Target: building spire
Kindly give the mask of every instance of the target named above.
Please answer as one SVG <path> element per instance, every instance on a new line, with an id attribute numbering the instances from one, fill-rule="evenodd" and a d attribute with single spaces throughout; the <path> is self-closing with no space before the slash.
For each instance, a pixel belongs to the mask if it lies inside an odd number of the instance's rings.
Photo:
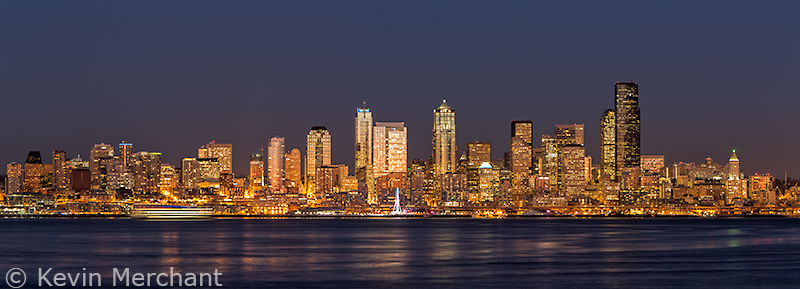
<path id="1" fill-rule="evenodd" d="M 731 158 L 730 157 L 729 162 L 739 162 L 739 160 L 736 154 L 736 152 L 734 148 Z"/>

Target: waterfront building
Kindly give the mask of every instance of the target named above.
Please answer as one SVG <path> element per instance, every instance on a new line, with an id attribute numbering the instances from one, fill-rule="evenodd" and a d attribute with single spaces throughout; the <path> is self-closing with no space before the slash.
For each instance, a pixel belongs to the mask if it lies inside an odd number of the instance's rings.
<path id="1" fill-rule="evenodd" d="M 270 139 L 268 147 L 268 177 L 270 189 L 274 192 L 282 192 L 284 188 L 285 168 L 285 162 L 286 158 L 285 151 L 285 138 L 277 136 L 275 136 Z"/>
<path id="2" fill-rule="evenodd" d="M 756 175 L 749 176 L 748 179 L 749 186 L 748 191 L 750 198 L 755 198 L 755 194 L 760 191 L 773 191 L 774 177 L 768 174 L 764 175 L 754 174 Z"/>
<path id="3" fill-rule="evenodd" d="M 433 151 L 433 159 L 434 177 L 438 177 L 446 173 L 453 173 L 456 171 L 457 159 L 457 154 L 458 150 L 456 140 L 456 130 L 455 111 L 443 100 L 442 104 L 434 110 L 433 141 L 432 139 Z"/>
<path id="4" fill-rule="evenodd" d="M 612 108 L 604 112 L 601 121 L 601 153 L 602 177 L 612 181 L 616 180 L 617 175 L 616 170 L 616 123 L 615 112 Z"/>
<path id="5" fill-rule="evenodd" d="M 631 82 L 629 83 L 617 83 L 615 86 L 615 110 L 616 132 L 616 146 L 615 150 L 616 156 L 617 177 L 621 176 L 623 172 L 630 172 L 635 169 L 636 171 L 640 165 L 640 110 L 638 104 L 638 84 Z M 635 189 L 633 188 L 626 188 L 623 184 L 623 189 Z"/>
<path id="6" fill-rule="evenodd" d="M 168 195 L 172 195 L 174 191 L 177 187 L 179 177 L 176 171 L 175 167 L 169 164 L 161 164 L 161 170 L 159 187 L 162 194 Z"/>
<path id="7" fill-rule="evenodd" d="M 316 193 L 317 187 L 316 178 L 317 168 L 324 166 L 329 166 L 331 163 L 331 135 L 325 126 L 314 126 L 308 133 L 306 147 L 306 173 L 305 178 L 306 186 L 306 190 L 310 197 L 315 197 L 314 193 Z"/>
<path id="8" fill-rule="evenodd" d="M 403 122 L 376 122 L 373 132 L 373 159 L 374 177 L 377 178 L 392 173 L 405 173 L 407 170 L 407 129 Z"/>

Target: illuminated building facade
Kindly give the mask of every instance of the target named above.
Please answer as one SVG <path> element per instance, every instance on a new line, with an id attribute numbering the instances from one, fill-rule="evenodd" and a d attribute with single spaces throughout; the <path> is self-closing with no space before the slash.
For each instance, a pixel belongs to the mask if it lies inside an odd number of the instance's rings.
<path id="1" fill-rule="evenodd" d="M 631 172 L 638 169 L 640 165 L 640 110 L 638 104 L 638 84 L 631 82 L 629 83 L 617 83 L 615 86 L 615 98 L 616 144 L 616 159 L 617 177 L 619 178 L 623 172 Z"/>
<path id="2" fill-rule="evenodd" d="M 264 185 L 264 161 L 262 153 L 257 153 L 249 156 L 249 167 L 248 188 L 252 191 L 260 190 Z"/>
<path id="3" fill-rule="evenodd" d="M 604 112 L 601 121 L 601 157 L 602 175 L 612 181 L 616 179 L 617 175 L 616 170 L 616 121 L 615 112 L 612 108 Z"/>
<path id="4" fill-rule="evenodd" d="M 39 192 L 41 188 L 46 187 L 44 178 L 48 178 L 45 174 L 49 175 L 51 173 L 51 169 L 47 169 L 42 162 L 40 151 L 30 151 L 24 166 L 24 174 L 22 186 L 22 192 Z"/>
<path id="5" fill-rule="evenodd" d="M 184 187 L 188 189 L 194 189 L 198 187 L 201 178 L 200 165 L 197 158 L 183 158 L 181 168 L 181 180 Z"/>
<path id="6" fill-rule="evenodd" d="M 491 142 L 486 142 L 474 141 L 472 142 L 468 142 L 467 145 L 466 155 L 469 168 L 470 167 L 478 167 L 485 162 L 491 162 Z"/>
<path id="7" fill-rule="evenodd" d="M 649 173 L 659 173 L 665 165 L 665 155 L 642 155 L 641 157 L 640 164 L 642 172 Z"/>
<path id="8" fill-rule="evenodd" d="M 556 173 L 557 185 L 557 191 L 562 194 L 566 194 L 570 196 L 575 193 L 577 178 L 585 182 L 583 169 L 585 162 L 585 149 L 577 149 L 576 146 L 584 147 L 584 124 L 566 124 L 564 125 L 556 125 L 554 132 L 558 157 Z M 574 177 L 576 166 L 578 164 L 581 178 Z M 570 181 L 569 185 L 564 181 Z M 567 153 L 570 155 L 565 155 Z"/>
<path id="9" fill-rule="evenodd" d="M 754 198 L 755 194 L 760 191 L 772 191 L 773 189 L 774 177 L 768 174 L 766 175 L 759 175 L 748 176 L 749 188 L 748 192 L 751 198 Z"/>
<path id="10" fill-rule="evenodd" d="M 22 176 L 23 168 L 21 164 L 14 162 L 7 164 L 5 186 L 6 194 L 17 194 L 21 192 L 22 184 Z"/>
<path id="11" fill-rule="evenodd" d="M 529 182 L 532 165 L 531 146 L 523 137 L 512 137 L 510 141 L 511 151 L 510 150 L 511 158 L 511 180 L 512 194 L 527 194 L 530 190 Z"/>
<path id="12" fill-rule="evenodd" d="M 548 189 L 557 187 L 558 180 L 557 179 L 558 171 L 559 151 L 559 147 L 556 139 L 549 135 L 542 135 L 542 147 L 544 159 L 540 176 L 546 177 L 549 182 Z"/>
<path id="13" fill-rule="evenodd" d="M 57 190 L 62 192 L 68 190 L 70 183 L 70 168 L 67 161 L 66 152 L 61 150 L 53 150 L 53 170 L 52 174 L 53 178 L 53 187 Z"/>
<path id="14" fill-rule="evenodd" d="M 734 149 L 732 155 L 729 160 L 727 176 L 725 181 L 726 191 L 726 205 L 733 205 L 738 200 L 744 200 L 748 198 L 747 180 L 741 178 L 739 164 L 739 160 Z"/>
<path id="15" fill-rule="evenodd" d="M 365 106 L 357 108 L 357 114 L 355 120 L 355 175 L 359 183 L 363 185 L 367 191 L 367 198 L 370 203 L 375 203 L 375 190 L 373 160 L 373 120 L 371 110 Z"/>
<path id="16" fill-rule="evenodd" d="M 221 174 L 232 174 L 232 144 L 228 143 L 217 143 L 213 141 L 201 147 L 198 151 L 198 158 L 215 158 L 218 160 Z"/>
<path id="17" fill-rule="evenodd" d="M 302 171 L 301 167 L 302 161 L 302 156 L 300 150 L 294 147 L 286 156 L 285 163 L 285 186 L 288 188 L 296 188 L 301 186 Z"/>
<path id="18" fill-rule="evenodd" d="M 514 120 L 511 124 L 511 137 L 519 137 L 523 139 L 527 143 L 531 144 L 533 139 L 533 120 Z"/>
<path id="19" fill-rule="evenodd" d="M 561 192 L 567 197 L 575 197 L 581 195 L 586 184 L 585 175 L 585 163 L 586 163 L 584 146 L 579 144 L 568 144 L 561 147 L 560 159 L 561 166 L 560 183 L 562 188 Z"/>
<path id="20" fill-rule="evenodd" d="M 133 145 L 132 143 L 128 143 L 123 141 L 123 142 L 118 145 L 118 149 L 119 155 L 125 167 L 131 168 L 132 166 L 131 158 L 133 153 Z"/>
<path id="21" fill-rule="evenodd" d="M 102 143 L 100 144 L 95 144 L 90 152 L 90 165 L 91 179 L 92 189 L 105 191 L 107 186 L 105 178 L 105 170 L 101 171 L 100 164 L 101 159 L 108 159 L 113 158 L 114 154 L 113 146 L 106 144 Z"/>
<path id="22" fill-rule="evenodd" d="M 197 158 L 198 166 L 199 164 L 200 180 L 203 181 L 210 180 L 214 180 L 218 181 L 221 177 L 221 173 L 220 164 L 217 158 Z"/>
<path id="23" fill-rule="evenodd" d="M 456 140 L 456 130 L 455 111 L 443 100 L 442 104 L 434 110 L 433 141 L 432 140 L 433 150 L 433 159 L 434 177 L 438 177 L 446 173 L 452 173 L 456 171 L 457 159 L 457 154 L 458 150 Z"/>
<path id="24" fill-rule="evenodd" d="M 140 194 L 159 192 L 159 186 L 161 182 L 161 153 L 155 152 L 151 152 L 141 151 L 143 152 L 138 152 L 132 155 L 132 160 L 134 169 L 133 170 L 135 178 L 135 191 Z"/>
<path id="25" fill-rule="evenodd" d="M 313 126 L 307 135 L 306 152 L 306 176 L 305 174 L 306 189 L 310 196 L 315 193 L 317 188 L 316 179 L 317 168 L 324 166 L 329 166 L 331 163 L 331 135 L 325 126 Z"/>
<path id="26" fill-rule="evenodd" d="M 161 192 L 165 194 L 172 194 L 178 184 L 179 176 L 176 171 L 175 167 L 169 164 L 161 164 L 161 170 L 159 187 Z"/>
<path id="27" fill-rule="evenodd" d="M 377 178 L 392 173 L 405 173 L 407 169 L 407 129 L 403 122 L 377 122 L 373 130 L 373 159 L 374 177 Z"/>
<path id="28" fill-rule="evenodd" d="M 276 136 L 270 139 L 268 147 L 268 173 L 269 185 L 272 191 L 277 192 L 283 191 L 284 187 L 285 169 L 285 161 L 286 157 L 285 152 L 285 138 Z"/>

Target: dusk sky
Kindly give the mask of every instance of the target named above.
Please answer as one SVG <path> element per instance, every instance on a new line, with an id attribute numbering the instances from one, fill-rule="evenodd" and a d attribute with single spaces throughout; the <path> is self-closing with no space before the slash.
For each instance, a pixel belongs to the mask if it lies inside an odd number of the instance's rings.
<path id="1" fill-rule="evenodd" d="M 744 174 L 766 173 L 800 179 L 800 96 L 800 1 L 229 1 L 1 1 L 0 6 L 0 112 L 0 164 L 25 161 L 28 151 L 41 150 L 45 163 L 51 163 L 53 149 L 65 150 L 70 158 L 80 155 L 86 160 L 93 143 L 133 142 L 135 151 L 162 151 L 164 163 L 180 165 L 180 158 L 196 156 L 198 147 L 212 140 L 234 144 L 234 172 L 246 173 L 248 157 L 275 135 L 286 136 L 287 151 L 296 146 L 305 152 L 305 135 L 312 126 L 327 126 L 332 136 L 333 163 L 348 163 L 352 174 L 356 107 L 366 102 L 376 121 L 404 121 L 408 128 L 409 160 L 430 158 L 433 111 L 444 98 L 456 111 L 458 145 L 462 152 L 468 141 L 491 141 L 493 158 L 500 158 L 509 146 L 511 120 L 534 120 L 534 136 L 553 133 L 554 124 L 586 124 L 586 152 L 599 164 L 599 121 L 603 111 L 614 107 L 614 83 L 632 81 L 639 83 L 642 154 L 664 154 L 667 162 L 702 162 L 707 155 L 724 164 L 736 148 Z"/>

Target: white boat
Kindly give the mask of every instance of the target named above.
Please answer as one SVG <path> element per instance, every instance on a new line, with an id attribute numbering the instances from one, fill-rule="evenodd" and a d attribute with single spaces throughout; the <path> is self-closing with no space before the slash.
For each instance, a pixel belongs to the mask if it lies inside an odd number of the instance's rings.
<path id="1" fill-rule="evenodd" d="M 179 206 L 167 205 L 139 205 L 134 207 L 133 211 L 130 216 L 133 218 L 144 219 L 205 219 L 213 217 L 213 209 L 208 207 Z"/>

